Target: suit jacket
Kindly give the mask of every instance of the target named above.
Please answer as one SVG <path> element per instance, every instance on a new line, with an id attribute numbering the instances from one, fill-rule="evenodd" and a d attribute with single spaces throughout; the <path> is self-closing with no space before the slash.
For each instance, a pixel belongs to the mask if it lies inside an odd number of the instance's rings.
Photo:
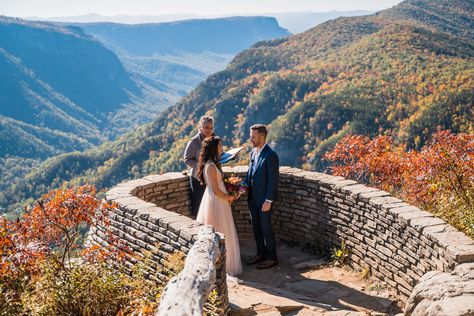
<path id="1" fill-rule="evenodd" d="M 194 137 L 193 136 L 189 142 L 188 142 L 184 152 L 184 160 L 185 164 L 189 167 L 189 174 L 194 177 L 197 177 L 196 173 L 197 171 L 197 164 L 200 154 L 202 146 L 202 141 L 204 140 L 204 136 L 200 133 L 197 133 Z"/>
<path id="2" fill-rule="evenodd" d="M 256 156 L 256 148 L 251 152 L 251 156 L 248 173 L 245 178 L 245 181 L 249 187 L 248 204 L 254 206 L 261 207 L 266 200 L 275 201 L 279 175 L 279 158 L 275 151 L 267 145 L 262 150 L 257 161 Z M 254 173 L 252 176 L 252 168 L 253 164 L 258 164 Z"/>

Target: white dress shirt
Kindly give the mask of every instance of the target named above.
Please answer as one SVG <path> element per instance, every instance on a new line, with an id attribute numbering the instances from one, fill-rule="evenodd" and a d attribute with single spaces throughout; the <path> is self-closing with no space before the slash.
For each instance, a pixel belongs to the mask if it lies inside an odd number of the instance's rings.
<path id="1" fill-rule="evenodd" d="M 266 143 L 261 147 L 260 151 L 257 147 L 253 158 L 252 167 L 252 176 L 255 172 L 258 164 L 259 158 L 259 157 L 262 151 L 267 144 Z"/>

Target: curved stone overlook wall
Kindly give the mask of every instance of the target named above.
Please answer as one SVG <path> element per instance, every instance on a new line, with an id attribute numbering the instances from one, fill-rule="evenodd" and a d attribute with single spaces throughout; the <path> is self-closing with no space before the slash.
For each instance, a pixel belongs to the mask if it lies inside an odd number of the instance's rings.
<path id="1" fill-rule="evenodd" d="M 118 204 L 111 217 L 109 230 L 123 244 L 132 249 L 139 256 L 144 249 L 152 253 L 147 263 L 153 269 L 160 272 L 155 279 L 152 274 L 149 277 L 163 284 L 167 279 L 167 271 L 164 267 L 164 263 L 168 255 L 176 251 L 182 251 L 187 255 L 194 244 L 199 244 L 199 251 L 206 250 L 213 259 L 212 265 L 215 270 L 212 274 L 213 286 L 217 293 L 216 298 L 221 304 L 217 309 L 213 307 L 213 313 L 224 314 L 228 311 L 229 305 L 227 294 L 225 267 L 225 241 L 222 235 L 214 232 L 210 233 L 207 226 L 193 220 L 187 216 L 191 214 L 189 196 L 189 184 L 187 176 L 180 173 L 169 173 L 161 175 L 152 175 L 139 179 L 120 183 L 106 193 L 106 200 Z M 106 245 L 107 237 L 104 227 L 92 227 L 88 236 L 88 242 Z M 199 262 L 190 265 L 190 260 L 200 260 L 201 256 L 192 255 L 186 259 L 185 272 L 185 279 L 192 277 L 199 276 L 200 272 L 195 270 L 195 275 L 189 275 L 188 271 L 200 266 Z M 211 288 L 203 287 L 201 282 L 194 282 L 196 286 L 194 293 L 194 299 L 200 302 L 204 294 L 209 292 Z M 127 258 L 126 265 L 130 268 L 137 262 L 132 258 Z M 210 239 L 217 239 L 219 244 L 217 254 L 214 243 Z M 196 310 L 196 304 L 187 304 L 188 309 Z M 199 233 L 205 230 L 206 234 L 200 237 Z M 177 301 L 176 300 L 167 305 L 175 305 Z M 169 312 L 164 315 L 172 315 L 173 311 Z M 188 292 L 188 298 L 193 296 Z M 180 275 L 178 279 L 184 278 Z"/>
<path id="2" fill-rule="evenodd" d="M 343 239 L 350 249 L 352 262 L 361 267 L 369 267 L 374 275 L 398 291 L 401 296 L 408 297 L 424 273 L 435 270 L 449 272 L 461 263 L 474 262 L 474 241 L 433 215 L 408 204 L 384 191 L 368 187 L 344 178 L 282 166 L 277 198 L 273 207 L 274 230 L 278 239 L 296 241 L 326 248 L 339 246 Z M 200 224 L 185 216 L 190 213 L 187 176 L 177 173 L 170 173 L 164 175 L 147 177 L 118 185 L 107 193 L 107 199 L 119 203 L 119 208 L 112 222 L 114 233 L 136 250 L 153 248 L 156 241 L 161 242 L 159 251 L 169 252 L 175 249 L 187 252 L 195 240 Z M 239 236 L 252 236 L 245 196 L 233 204 L 233 213 Z M 225 276 L 220 266 L 222 276 L 217 281 L 217 287 L 222 295 L 226 295 Z M 227 174 L 232 173 L 243 176 L 246 172 L 246 167 L 224 168 Z M 90 235 L 100 242 L 100 230 L 96 230 Z M 157 255 L 156 259 L 161 263 L 163 256 Z"/>
<path id="3" fill-rule="evenodd" d="M 474 241 L 433 215 L 408 204 L 384 191 L 358 184 L 354 181 L 321 173 L 303 171 L 295 168 L 283 167 L 279 170 L 282 175 L 279 187 L 279 197 L 275 206 L 275 228 L 279 237 L 283 239 L 297 240 L 310 243 L 321 243 L 326 247 L 339 246 L 343 239 L 350 248 L 352 261 L 362 267 L 369 266 L 374 275 L 396 289 L 403 296 L 409 296 L 417 283 L 424 274 L 432 270 L 452 271 L 457 264 L 474 261 Z"/>

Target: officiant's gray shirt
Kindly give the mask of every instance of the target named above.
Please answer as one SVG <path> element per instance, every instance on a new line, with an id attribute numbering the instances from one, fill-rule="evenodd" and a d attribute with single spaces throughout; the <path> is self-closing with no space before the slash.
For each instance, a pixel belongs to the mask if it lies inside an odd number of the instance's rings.
<path id="1" fill-rule="evenodd" d="M 200 132 L 193 137 L 191 139 L 188 143 L 185 150 L 184 155 L 184 160 L 185 164 L 189 167 L 189 174 L 193 176 L 193 177 L 197 177 L 197 165 L 202 146 L 202 141 L 204 140 L 204 136 Z"/>

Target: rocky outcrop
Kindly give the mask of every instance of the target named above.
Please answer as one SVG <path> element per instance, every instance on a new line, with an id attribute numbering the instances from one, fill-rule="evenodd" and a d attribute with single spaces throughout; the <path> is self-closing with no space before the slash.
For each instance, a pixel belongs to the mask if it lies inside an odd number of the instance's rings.
<path id="1" fill-rule="evenodd" d="M 435 271 L 430 272 L 424 275 L 414 289 L 409 299 L 405 308 L 405 314 L 416 316 L 440 315 L 461 316 L 474 315 L 474 262 L 459 265 L 450 273 Z"/>

